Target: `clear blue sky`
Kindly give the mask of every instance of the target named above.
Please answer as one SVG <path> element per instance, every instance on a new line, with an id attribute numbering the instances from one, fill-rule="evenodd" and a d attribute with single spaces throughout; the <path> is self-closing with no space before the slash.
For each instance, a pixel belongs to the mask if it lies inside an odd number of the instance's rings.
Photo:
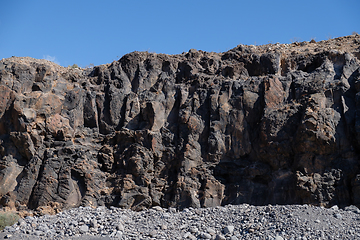
<path id="1" fill-rule="evenodd" d="M 334 37 L 349 35 L 353 32 L 360 32 L 360 0 L 304 0 L 300 1 L 252 0 L 245 1 L 237 0 L 208 1 L 196 0 L 167 1 L 147 0 L 140 1 L 134 0 L 96 0 L 66 0 L 57 1 L 47 0 L 0 0 L 0 59 L 15 56 L 27 56 L 52 60 L 63 66 L 75 64 L 84 67 L 91 63 L 97 65 L 108 63 L 118 59 L 125 54 L 134 51 L 147 51 L 159 53 L 174 54 L 185 52 L 192 48 L 207 51 L 221 52 L 226 51 L 240 44 L 290 43 L 294 39 L 307 42 L 313 38 L 318 41 Z"/>

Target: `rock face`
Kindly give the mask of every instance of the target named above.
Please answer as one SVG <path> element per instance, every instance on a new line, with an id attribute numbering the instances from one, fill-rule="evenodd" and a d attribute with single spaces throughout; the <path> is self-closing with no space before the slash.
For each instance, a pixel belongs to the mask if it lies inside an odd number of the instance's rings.
<path id="1" fill-rule="evenodd" d="M 239 46 L 225 53 L 210 53 L 194 50 L 178 55 L 167 55 L 142 52 L 133 52 L 110 64 L 87 69 L 63 68 L 49 61 L 15 57 L 1 60 L 0 65 L 0 197 L 2 206 L 33 209 L 56 206 L 61 209 L 85 205 L 95 206 L 108 205 L 139 210 L 153 206 L 172 207 L 209 207 L 218 205 L 248 203 L 257 205 L 307 203 L 326 206 L 360 204 L 360 35 L 353 35 L 316 43 L 271 44 L 262 46 Z"/>

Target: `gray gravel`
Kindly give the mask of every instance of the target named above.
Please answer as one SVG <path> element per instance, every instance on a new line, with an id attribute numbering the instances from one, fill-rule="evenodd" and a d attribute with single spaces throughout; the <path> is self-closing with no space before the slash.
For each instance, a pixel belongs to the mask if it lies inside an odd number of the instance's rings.
<path id="1" fill-rule="evenodd" d="M 139 212 L 112 207 L 108 209 L 104 207 L 93 209 L 89 207 L 82 207 L 65 211 L 53 216 L 47 215 L 40 217 L 28 217 L 19 220 L 16 224 L 5 228 L 0 237 L 14 239 L 80 239 L 84 240 L 97 239 L 229 239 L 233 240 L 248 239 L 258 239 L 281 240 L 287 239 L 298 240 L 321 239 L 360 239 L 360 210 L 354 206 L 339 209 L 336 205 L 329 209 L 307 205 L 261 206 L 251 206 L 247 204 L 240 205 L 230 205 L 223 207 L 195 209 L 190 208 L 179 211 L 173 208 L 165 209 L 158 207 Z"/>

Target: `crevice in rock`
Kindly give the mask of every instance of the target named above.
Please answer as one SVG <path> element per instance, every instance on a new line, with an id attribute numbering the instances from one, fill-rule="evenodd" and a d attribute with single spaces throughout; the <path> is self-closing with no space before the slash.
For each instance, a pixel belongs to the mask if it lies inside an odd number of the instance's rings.
<path id="1" fill-rule="evenodd" d="M 67 204 L 75 206 L 79 206 L 86 193 L 86 187 L 85 183 L 83 179 L 84 178 L 81 174 L 76 171 L 72 169 L 71 172 L 71 176 L 70 181 L 72 181 L 73 188 L 69 195 L 67 199 Z"/>
<path id="2" fill-rule="evenodd" d="M 308 73 L 312 73 L 315 69 L 319 68 L 324 62 L 325 60 L 323 55 L 319 54 L 307 58 L 303 57 L 297 60 L 298 64 L 297 69 Z"/>
<path id="3" fill-rule="evenodd" d="M 289 65 L 286 59 L 287 58 L 281 58 L 280 64 L 281 72 L 281 76 L 286 76 L 286 75 L 289 70 Z"/>
<path id="4" fill-rule="evenodd" d="M 29 210 L 30 209 L 36 209 L 38 206 L 38 201 L 36 200 L 35 191 L 37 189 L 38 185 L 40 182 L 43 175 L 45 164 L 47 158 L 45 156 L 47 155 L 45 154 L 44 158 L 42 160 L 41 166 L 40 166 L 36 181 L 36 182 L 32 188 L 28 203 Z"/>
<path id="5" fill-rule="evenodd" d="M 138 66 L 133 79 L 131 81 L 132 88 L 132 92 L 137 93 L 140 86 L 140 70 L 139 66 Z"/>

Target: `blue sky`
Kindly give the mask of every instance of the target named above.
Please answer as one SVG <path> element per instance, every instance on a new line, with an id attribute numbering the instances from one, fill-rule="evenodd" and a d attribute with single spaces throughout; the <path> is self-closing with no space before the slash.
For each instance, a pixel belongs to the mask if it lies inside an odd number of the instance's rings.
<path id="1" fill-rule="evenodd" d="M 313 38 L 318 41 L 341 36 L 349 35 L 355 32 L 360 33 L 360 0 L 307 0 L 297 1 L 255 0 L 243 1 L 239 0 L 205 1 L 200 0 L 166 1 L 148 0 L 140 1 L 104 0 L 100 1 L 64 0 L 60 1 L 38 0 L 0 0 L 0 59 L 15 56 L 26 56 L 51 60 L 63 66 L 71 65 L 75 63 L 84 68 L 90 64 L 98 65 L 109 63 L 132 51 L 147 51 L 159 53 L 174 54 L 185 52 L 192 48 L 206 51 L 223 52 L 235 47 L 239 44 L 256 45 L 272 43 L 289 43 L 294 40 L 303 41 L 309 41 Z"/>

